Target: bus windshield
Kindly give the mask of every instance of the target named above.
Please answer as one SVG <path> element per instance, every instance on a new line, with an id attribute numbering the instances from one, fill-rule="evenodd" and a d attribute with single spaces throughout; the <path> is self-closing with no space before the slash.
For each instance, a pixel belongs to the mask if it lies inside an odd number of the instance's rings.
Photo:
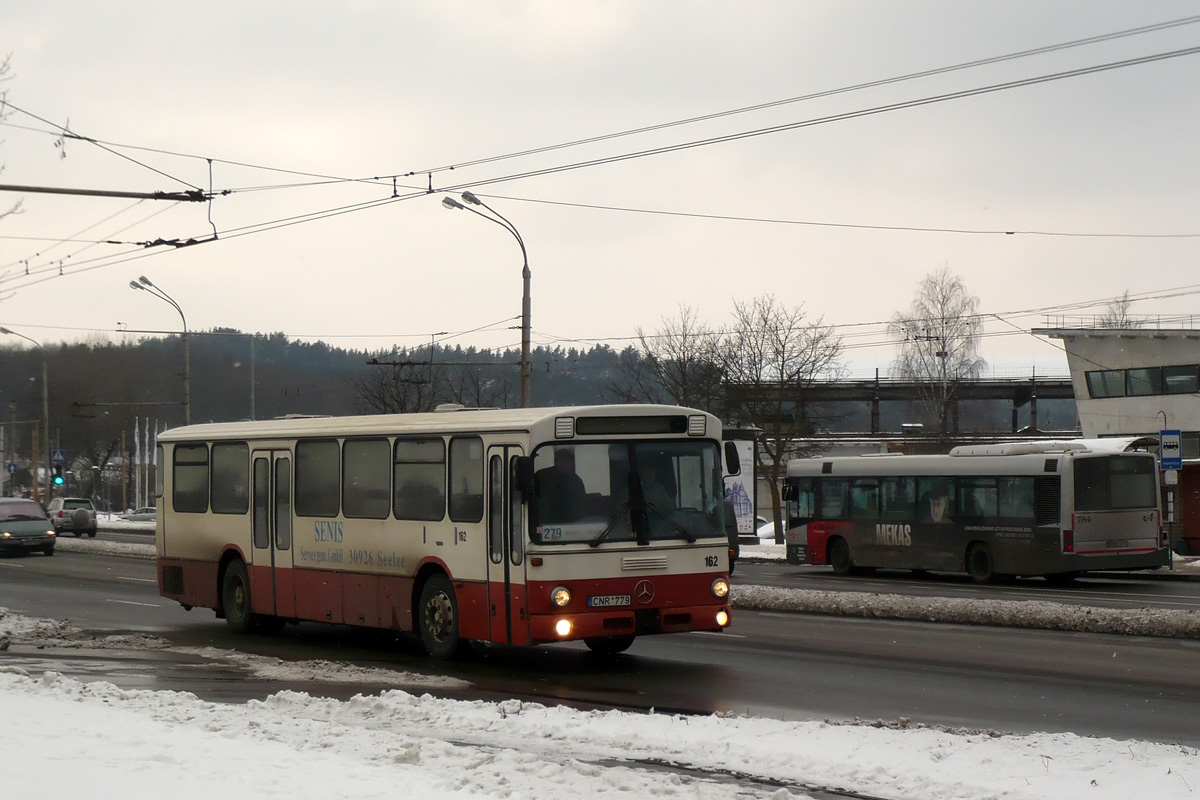
<path id="1" fill-rule="evenodd" d="M 531 539 L 536 543 L 590 543 L 681 539 L 691 542 L 704 538 L 724 537 L 723 484 L 719 446 L 713 441 L 640 441 L 615 443 L 547 444 L 534 451 L 535 489 L 532 507 Z"/>

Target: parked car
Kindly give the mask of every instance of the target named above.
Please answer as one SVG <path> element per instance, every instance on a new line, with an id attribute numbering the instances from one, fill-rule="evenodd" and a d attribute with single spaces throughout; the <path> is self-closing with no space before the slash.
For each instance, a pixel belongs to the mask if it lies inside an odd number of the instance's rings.
<path id="1" fill-rule="evenodd" d="M 22 498 L 0 498 L 0 550 L 40 550 L 49 556 L 54 554 L 56 535 L 52 524 L 46 513 L 36 501 Z"/>
<path id="2" fill-rule="evenodd" d="M 155 522 L 157 518 L 156 507 L 142 507 L 129 512 L 122 514 L 121 518 L 128 521 L 142 521 Z"/>
<path id="3" fill-rule="evenodd" d="M 97 517 L 95 509 L 91 501 L 85 498 L 55 497 L 46 508 L 56 533 L 71 532 L 77 537 L 86 533 L 89 537 L 95 537 L 97 530 Z"/>

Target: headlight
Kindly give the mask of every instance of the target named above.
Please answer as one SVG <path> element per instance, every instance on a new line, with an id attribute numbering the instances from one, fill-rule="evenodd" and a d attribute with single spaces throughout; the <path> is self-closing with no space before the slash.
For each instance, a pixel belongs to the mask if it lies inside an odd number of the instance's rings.
<path id="1" fill-rule="evenodd" d="M 572 627 L 571 622 L 567 619 L 559 619 L 555 625 L 555 632 L 561 637 L 567 637 L 571 632 Z"/>
<path id="2" fill-rule="evenodd" d="M 44 533 L 49 536 L 55 536 L 55 532 L 53 529 L 49 529 Z"/>
<path id="3" fill-rule="evenodd" d="M 729 614 L 723 609 L 716 614 L 716 620 L 717 624 L 721 627 L 726 627 L 729 623 Z"/>
<path id="4" fill-rule="evenodd" d="M 563 586 L 558 586 L 553 589 L 550 596 L 552 603 L 559 608 L 564 608 L 570 604 L 571 600 L 571 594 L 570 590 Z"/>
<path id="5" fill-rule="evenodd" d="M 7 531 L 3 531 L 5 532 L 0 533 L 0 538 L 11 538 L 11 534 Z"/>
<path id="6" fill-rule="evenodd" d="M 711 585 L 711 592 L 715 598 L 722 599 L 728 596 L 729 592 L 729 583 L 724 577 L 714 579 Z"/>

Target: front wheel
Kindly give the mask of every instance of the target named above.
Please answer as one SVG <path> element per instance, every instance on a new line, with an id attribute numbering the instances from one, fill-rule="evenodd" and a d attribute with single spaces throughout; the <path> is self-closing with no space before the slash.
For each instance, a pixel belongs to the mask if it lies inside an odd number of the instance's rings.
<path id="1" fill-rule="evenodd" d="M 438 659 L 446 659 L 456 654 L 461 644 L 456 596 L 450 580 L 443 574 L 436 574 L 429 578 L 422 589 L 418 606 L 418 630 L 422 644 L 429 656 Z"/>
<path id="2" fill-rule="evenodd" d="M 989 546 L 983 543 L 975 543 L 969 549 L 967 555 L 967 571 L 975 582 L 982 584 L 993 583 L 996 577 L 992 555 Z"/>
<path id="3" fill-rule="evenodd" d="M 840 575 L 849 575 L 853 569 L 853 562 L 848 543 L 843 539 L 839 537 L 831 540 L 829 544 L 829 561 L 835 574 Z"/>
<path id="4" fill-rule="evenodd" d="M 245 564 L 239 560 L 234 560 L 228 565 L 223 576 L 221 596 L 225 618 L 230 628 L 237 633 L 249 633 L 253 627 L 253 619 L 250 584 Z"/>
<path id="5" fill-rule="evenodd" d="M 43 551 L 46 556 L 53 556 L 55 551 L 53 546 L 44 549 Z"/>
<path id="6" fill-rule="evenodd" d="M 627 636 L 605 637 L 590 637 L 583 639 L 586 646 L 595 654 L 601 656 L 612 656 L 625 652 L 632 644 L 635 638 L 632 634 Z"/>

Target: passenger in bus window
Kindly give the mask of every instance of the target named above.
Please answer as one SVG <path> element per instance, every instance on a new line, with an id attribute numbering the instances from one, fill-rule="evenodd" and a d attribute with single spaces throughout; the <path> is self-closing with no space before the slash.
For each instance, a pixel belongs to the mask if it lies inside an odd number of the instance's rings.
<path id="1" fill-rule="evenodd" d="M 582 513 L 586 492 L 585 484 L 575 471 L 575 454 L 571 448 L 560 447 L 555 450 L 553 466 L 541 469 L 535 474 L 535 487 L 540 524 L 553 523 L 572 522 L 578 519 Z"/>
<path id="2" fill-rule="evenodd" d="M 656 467 L 652 462 L 648 462 L 642 466 L 640 473 L 644 497 L 646 502 L 663 511 L 673 509 L 675 505 L 666 487 L 659 481 Z"/>

